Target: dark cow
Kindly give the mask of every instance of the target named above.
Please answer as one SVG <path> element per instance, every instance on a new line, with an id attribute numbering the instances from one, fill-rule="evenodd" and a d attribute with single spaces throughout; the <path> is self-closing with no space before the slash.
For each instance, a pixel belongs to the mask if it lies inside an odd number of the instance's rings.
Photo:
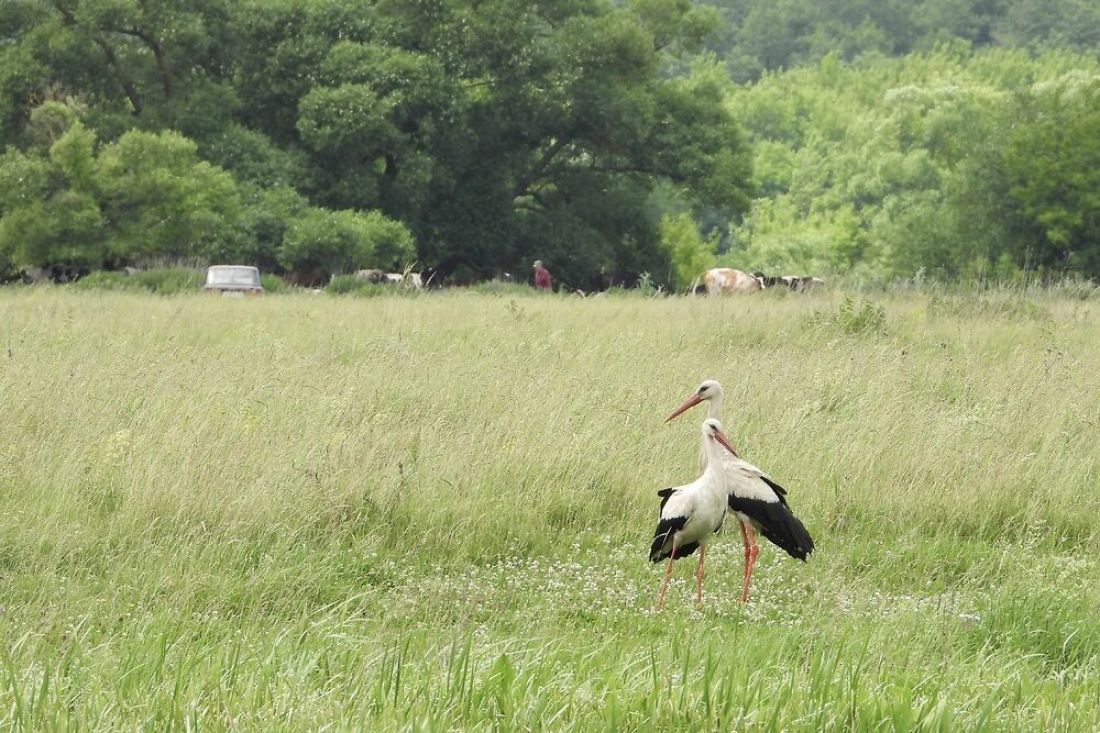
<path id="1" fill-rule="evenodd" d="M 284 279 L 288 284 L 301 287 L 318 288 L 323 287 L 331 280 L 331 275 L 326 271 L 318 269 L 312 269 L 310 270 L 293 270 L 288 272 L 284 275 Z"/>
<path id="2" fill-rule="evenodd" d="M 810 276 L 795 276 L 791 275 L 781 276 L 768 276 L 761 272 L 754 272 L 753 276 L 757 278 L 765 287 L 784 287 L 794 291 L 804 291 L 825 284 L 822 278 Z"/>
<path id="3" fill-rule="evenodd" d="M 25 267 L 21 273 L 21 278 L 24 283 L 31 284 L 48 280 L 54 283 L 65 283 L 72 282 L 90 273 L 90 268 L 85 266 L 67 265 L 51 265 L 44 267 Z"/>
<path id="4" fill-rule="evenodd" d="M 443 279 L 443 275 L 438 268 L 434 268 L 426 267 L 421 269 L 421 277 L 423 281 L 423 287 L 431 289 L 440 289 L 444 287 Z"/>
<path id="5" fill-rule="evenodd" d="M 604 292 L 614 287 L 625 288 L 636 288 L 641 280 L 641 273 L 625 270 L 602 268 L 590 278 L 589 292 Z"/>
<path id="6" fill-rule="evenodd" d="M 792 290 L 803 291 L 823 285 L 825 281 L 821 278 L 812 276 L 787 276 L 784 279 Z"/>
<path id="7" fill-rule="evenodd" d="M 752 272 L 753 277 L 757 278 L 765 288 L 769 288 L 779 286 L 786 286 L 785 277 L 769 276 L 761 272 Z"/>

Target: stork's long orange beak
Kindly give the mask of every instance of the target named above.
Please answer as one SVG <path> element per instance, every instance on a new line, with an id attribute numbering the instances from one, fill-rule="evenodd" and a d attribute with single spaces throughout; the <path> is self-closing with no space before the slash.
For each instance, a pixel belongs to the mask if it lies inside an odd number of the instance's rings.
<path id="1" fill-rule="evenodd" d="M 740 457 L 725 434 L 720 431 L 713 435 L 714 439 L 718 442 L 735 457 Z"/>
<path id="2" fill-rule="evenodd" d="M 666 423 L 677 417 L 692 407 L 700 403 L 702 400 L 697 393 L 687 398 L 675 411 L 666 418 Z"/>

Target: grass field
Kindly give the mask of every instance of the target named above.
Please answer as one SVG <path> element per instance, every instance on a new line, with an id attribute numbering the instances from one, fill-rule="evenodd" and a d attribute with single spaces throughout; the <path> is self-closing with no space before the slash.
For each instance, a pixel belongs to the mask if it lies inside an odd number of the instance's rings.
<path id="1" fill-rule="evenodd" d="M 1033 293 L 883 294 L 845 304 L 841 293 L 727 299 L 568 298 L 454 293 L 364 299 L 302 294 L 243 300 L 25 288 L 0 291 L 0 725 L 17 729 L 280 730 L 1095 730 L 1100 728 L 1100 301 Z M 695 478 L 701 408 L 669 426 L 662 418 L 707 376 L 725 383 L 725 429 L 747 458 L 773 473 L 818 542 L 808 565 L 763 545 L 750 604 L 740 606 L 741 539 L 727 528 L 710 546 L 704 611 L 691 607 L 691 561 L 680 562 L 664 614 L 651 613 L 661 569 L 645 559 L 657 512 L 656 490 Z"/>

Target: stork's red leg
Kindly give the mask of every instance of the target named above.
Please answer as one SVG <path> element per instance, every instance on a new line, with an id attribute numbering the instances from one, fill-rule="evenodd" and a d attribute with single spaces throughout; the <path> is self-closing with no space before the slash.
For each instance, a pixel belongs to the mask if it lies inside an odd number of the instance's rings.
<path id="1" fill-rule="evenodd" d="M 697 588 L 696 597 L 696 606 L 701 609 L 703 600 L 703 589 L 704 563 L 706 551 L 706 546 L 705 544 L 700 547 L 700 553 L 695 575 Z"/>
<path id="2" fill-rule="evenodd" d="M 750 554 L 751 554 L 749 538 L 746 529 L 745 522 L 739 518 L 738 523 L 742 538 L 744 551 L 743 582 L 743 589 L 742 600 L 744 600 L 745 592 L 744 588 L 747 588 L 747 581 L 749 570 Z"/>
<path id="3" fill-rule="evenodd" d="M 673 560 L 675 556 L 675 547 L 673 553 L 670 557 L 664 575 L 657 602 L 656 611 L 659 612 L 662 610 L 673 567 Z"/>
<path id="4" fill-rule="evenodd" d="M 747 602 L 752 573 L 759 551 L 753 528 L 745 523 L 742 523 L 743 532 L 746 534 L 747 543 L 746 552 L 746 568 L 741 599 L 742 602 Z"/>

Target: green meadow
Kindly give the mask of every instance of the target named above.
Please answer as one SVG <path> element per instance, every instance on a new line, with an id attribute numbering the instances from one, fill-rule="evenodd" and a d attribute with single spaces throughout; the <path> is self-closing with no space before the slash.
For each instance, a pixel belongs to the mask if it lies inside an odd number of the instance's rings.
<path id="1" fill-rule="evenodd" d="M 253 300 L 35 288 L 0 290 L 0 727 L 18 730 L 789 730 L 1097 730 L 1100 726 L 1100 301 L 1083 293 L 1032 290 L 769 293 L 739 298 L 550 297 L 460 291 L 374 298 L 283 293 Z M 651 612 L 662 568 L 646 561 L 661 488 L 696 478 L 701 407 L 668 426 L 662 420 L 705 377 L 724 383 L 724 428 L 743 455 L 775 476 L 818 544 L 806 565 L 763 543 L 749 604 L 740 605 L 741 539 L 731 525 L 711 543 L 703 611 L 692 608 L 692 559 L 679 562 L 664 613 Z"/>

